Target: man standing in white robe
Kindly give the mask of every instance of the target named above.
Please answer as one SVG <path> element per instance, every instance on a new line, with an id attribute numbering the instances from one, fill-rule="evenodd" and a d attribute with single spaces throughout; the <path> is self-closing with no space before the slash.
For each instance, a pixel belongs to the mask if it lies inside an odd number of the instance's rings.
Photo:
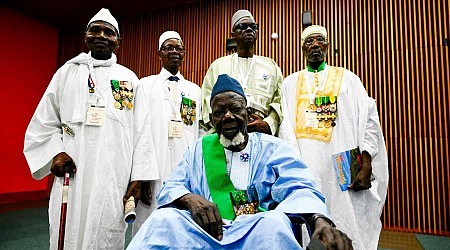
<path id="1" fill-rule="evenodd" d="M 152 200 L 148 201 L 142 198 L 139 202 L 136 208 L 137 217 L 133 225 L 133 235 L 137 232 L 142 224 L 157 206 L 156 195 L 159 191 L 162 185 L 163 180 L 168 177 L 176 166 L 182 159 L 183 154 L 187 147 L 199 137 L 199 113 L 201 101 L 201 90 L 199 86 L 187 80 L 180 74 L 179 69 L 184 59 L 185 53 L 184 45 L 180 36 L 176 31 L 166 31 L 160 36 L 159 41 L 158 54 L 163 66 L 159 74 L 146 77 L 140 80 L 141 89 L 146 97 L 147 104 L 152 116 L 152 131 L 159 170 L 160 175 L 160 179 L 142 183 L 142 195 L 150 190 Z"/>
<path id="2" fill-rule="evenodd" d="M 349 70 L 326 65 L 325 58 L 328 47 L 327 33 L 325 27 L 313 25 L 304 30 L 301 37 L 303 52 L 307 60 L 307 69 L 294 73 L 284 79 L 283 86 L 283 102 L 284 119 L 280 127 L 279 136 L 286 140 L 299 149 L 302 156 L 314 174 L 320 190 L 325 194 L 327 207 L 336 226 L 351 238 L 355 249 L 377 249 L 379 235 L 382 227 L 380 217 L 387 193 L 388 177 L 387 158 L 383 135 L 381 131 L 376 105 L 374 100 L 368 96 L 359 78 Z M 345 191 L 341 191 L 332 161 L 332 155 L 346 151 L 359 147 L 361 154 L 361 169 Z"/>
<path id="3" fill-rule="evenodd" d="M 202 125 L 205 129 L 209 130 L 213 127 L 210 120 L 209 115 L 211 113 L 210 100 L 211 91 L 219 75 L 226 74 L 238 80 L 241 84 L 248 100 L 248 105 L 252 111 L 248 124 L 248 132 L 260 132 L 277 136 L 280 121 L 281 122 L 282 117 L 281 106 L 281 88 L 283 77 L 281 70 L 274 60 L 268 57 L 260 56 L 254 54 L 254 48 L 258 34 L 258 27 L 251 13 L 247 10 L 237 10 L 233 16 L 231 24 L 232 30 L 231 34 L 237 46 L 237 52 L 230 55 L 218 58 L 210 66 L 204 78 L 202 86 L 202 109 L 201 113 Z"/>
<path id="4" fill-rule="evenodd" d="M 107 9 L 101 9 L 88 23 L 85 35 L 85 42 L 90 50 L 88 54 L 82 53 L 64 64 L 54 75 L 35 112 L 25 133 L 24 153 L 34 179 L 41 179 L 51 173 L 56 175 L 50 196 L 49 209 L 50 249 L 57 249 L 64 171 L 71 173 L 67 207 L 64 247 L 68 249 L 124 249 L 126 225 L 124 218 L 124 202 L 132 196 L 139 201 L 141 180 L 151 180 L 159 178 L 151 132 L 148 110 L 138 86 L 137 76 L 130 70 L 116 63 L 117 59 L 113 52 L 118 47 L 120 39 L 118 23 Z"/>
<path id="5" fill-rule="evenodd" d="M 333 223 L 326 217 L 328 213 L 324 201 L 324 197 L 316 188 L 314 178 L 295 150 L 284 141 L 278 138 L 261 133 L 248 133 L 246 126 L 249 114 L 246 108 L 246 97 L 238 81 L 224 74 L 219 76 L 211 94 L 212 98 L 211 104 L 212 110 L 211 120 L 217 132 L 213 134 L 204 136 L 190 145 L 173 174 L 166 180 L 158 196 L 158 202 L 161 207 L 153 212 L 130 243 L 127 249 L 289 249 L 301 249 L 291 224 L 290 216 L 304 219 L 313 233 L 311 244 L 322 247 L 317 249 L 351 249 L 351 242 L 346 235 L 332 227 Z"/>

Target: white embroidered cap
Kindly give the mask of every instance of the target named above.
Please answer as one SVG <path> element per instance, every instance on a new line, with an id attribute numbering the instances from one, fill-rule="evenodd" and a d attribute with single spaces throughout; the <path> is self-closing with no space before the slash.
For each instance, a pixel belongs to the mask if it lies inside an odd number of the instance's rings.
<path id="1" fill-rule="evenodd" d="M 307 28 L 303 30 L 301 37 L 301 46 L 303 46 L 305 39 L 309 36 L 313 34 L 319 34 L 324 36 L 326 40 L 328 40 L 327 35 L 327 31 L 323 26 L 317 25 L 310 25 L 312 26 L 308 26 Z"/>
<path id="2" fill-rule="evenodd" d="M 120 36 L 119 28 L 117 20 L 113 17 L 109 10 L 105 8 L 102 8 L 95 16 L 91 18 L 86 28 L 87 29 L 92 22 L 99 21 L 103 21 L 108 23 L 115 27 L 118 34 Z"/>
<path id="3" fill-rule="evenodd" d="M 159 39 L 159 47 L 157 48 L 161 49 L 162 46 L 165 41 L 169 39 L 176 39 L 180 40 L 181 43 L 182 41 L 182 40 L 179 34 L 175 31 L 167 31 L 162 34 L 161 35 Z"/>
<path id="4" fill-rule="evenodd" d="M 251 19 L 254 23 L 254 19 L 251 13 L 247 10 L 240 10 L 236 11 L 232 18 L 232 23 L 231 21 L 232 26 L 232 30 L 233 29 L 235 25 L 236 25 L 238 21 L 245 17 L 247 17 Z"/>

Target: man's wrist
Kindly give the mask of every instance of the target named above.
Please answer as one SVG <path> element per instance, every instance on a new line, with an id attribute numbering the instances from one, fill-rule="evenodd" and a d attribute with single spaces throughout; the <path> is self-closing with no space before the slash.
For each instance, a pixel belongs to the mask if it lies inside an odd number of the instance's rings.
<path id="1" fill-rule="evenodd" d="M 328 223 L 331 227 L 335 228 L 336 226 L 332 220 L 325 216 L 319 213 L 317 213 L 312 215 L 312 219 L 314 222 L 315 223 L 318 219 L 322 219 Z"/>

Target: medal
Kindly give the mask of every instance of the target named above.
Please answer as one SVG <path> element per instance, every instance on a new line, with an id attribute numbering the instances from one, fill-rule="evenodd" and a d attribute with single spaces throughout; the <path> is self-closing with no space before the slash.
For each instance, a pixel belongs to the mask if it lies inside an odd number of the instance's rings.
<path id="1" fill-rule="evenodd" d="M 94 93 L 95 91 L 95 84 L 93 80 L 92 79 L 91 74 L 89 74 L 88 81 L 89 93 Z"/>
<path id="2" fill-rule="evenodd" d="M 114 95 L 114 99 L 117 101 L 121 100 L 120 99 L 120 94 L 116 93 Z"/>
<path id="3" fill-rule="evenodd" d="M 336 112 L 337 108 L 335 103 L 331 103 L 333 104 L 330 104 L 329 110 L 331 111 L 329 112 Z"/>
<path id="4" fill-rule="evenodd" d="M 186 125 L 193 125 L 193 123 L 195 119 L 195 114 L 196 102 L 182 95 L 182 99 L 180 107 L 180 111 L 181 117 L 183 121 Z"/>
<path id="5" fill-rule="evenodd" d="M 114 107 L 118 109 L 120 109 L 121 108 L 121 104 L 117 101 L 115 102 L 114 103 Z"/>
<path id="6" fill-rule="evenodd" d="M 309 110 L 316 110 L 316 108 L 314 104 L 310 104 L 309 106 Z"/>
<path id="7" fill-rule="evenodd" d="M 322 119 L 320 122 L 319 120 L 318 126 L 319 128 L 323 128 L 324 126 L 324 122 Z"/>
<path id="8" fill-rule="evenodd" d="M 128 102 L 127 107 L 130 111 L 131 110 L 133 106 L 134 105 L 130 102 Z"/>
<path id="9" fill-rule="evenodd" d="M 330 120 L 326 120 L 324 125 L 326 129 L 327 128 L 330 128 L 331 126 L 331 121 Z"/>

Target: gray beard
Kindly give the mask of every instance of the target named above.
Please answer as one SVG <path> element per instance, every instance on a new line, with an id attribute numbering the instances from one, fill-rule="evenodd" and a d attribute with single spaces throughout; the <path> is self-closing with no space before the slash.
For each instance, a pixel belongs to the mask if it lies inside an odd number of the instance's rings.
<path id="1" fill-rule="evenodd" d="M 245 138 L 241 131 L 232 139 L 227 139 L 224 135 L 220 135 L 220 143 L 225 147 L 223 148 L 227 148 L 231 146 L 237 146 L 245 142 Z"/>

